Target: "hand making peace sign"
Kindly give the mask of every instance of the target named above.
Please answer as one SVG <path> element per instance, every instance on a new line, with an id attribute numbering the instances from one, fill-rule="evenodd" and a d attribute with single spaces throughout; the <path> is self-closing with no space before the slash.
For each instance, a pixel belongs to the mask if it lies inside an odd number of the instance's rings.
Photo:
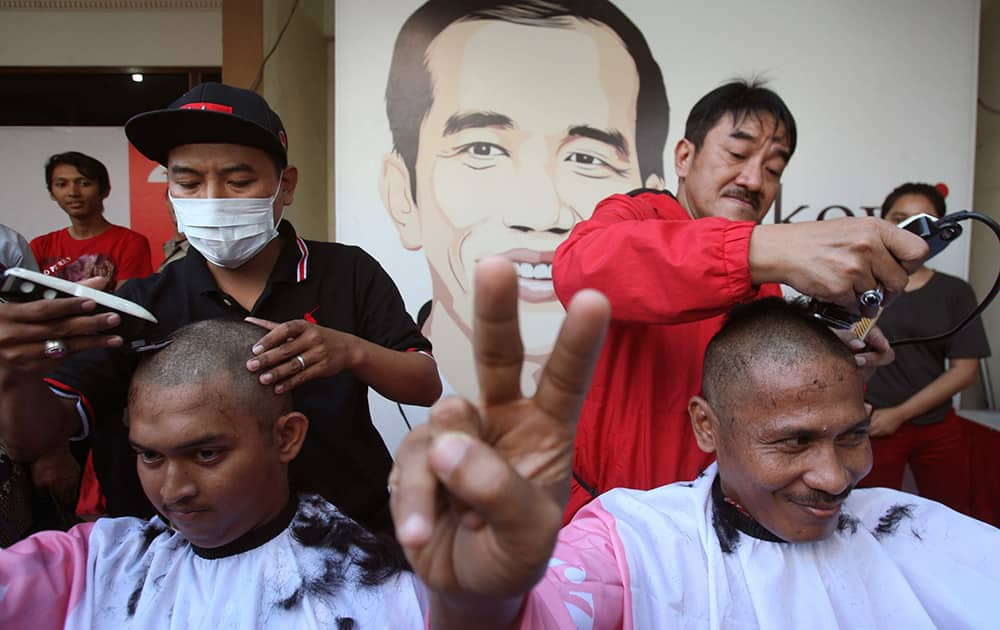
<path id="1" fill-rule="evenodd" d="M 560 334 L 532 398 L 523 397 L 520 387 L 523 352 L 517 320 L 517 279 L 512 265 L 502 258 L 481 261 L 476 270 L 474 345 L 481 400 L 478 406 L 456 396 L 441 401 L 432 409 L 428 424 L 417 427 L 400 446 L 390 479 L 391 505 L 398 537 L 413 568 L 431 592 L 431 621 L 434 626 L 461 625 L 475 614 L 477 627 L 505 627 L 516 617 L 522 599 L 544 572 L 555 542 L 568 493 L 576 422 L 610 317 L 608 300 L 595 291 L 581 291 L 571 302 Z"/>

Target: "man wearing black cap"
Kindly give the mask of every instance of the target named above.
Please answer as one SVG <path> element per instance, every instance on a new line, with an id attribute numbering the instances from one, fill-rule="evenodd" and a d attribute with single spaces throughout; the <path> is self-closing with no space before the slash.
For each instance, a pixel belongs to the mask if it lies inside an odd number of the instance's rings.
<path id="1" fill-rule="evenodd" d="M 386 480 L 392 460 L 370 418 L 366 400 L 369 385 L 388 398 L 412 404 L 430 404 L 440 395 L 440 384 L 427 341 L 406 313 L 399 291 L 378 264 L 360 248 L 302 240 L 281 213 L 293 201 L 298 169 L 287 164 L 287 138 L 280 118 L 257 93 L 208 82 L 193 89 L 165 109 L 141 114 L 126 123 L 126 135 L 141 153 L 167 166 L 170 201 L 191 248 L 188 257 L 158 274 L 125 286 L 120 295 L 146 307 L 159 321 L 142 331 L 141 337 L 150 342 L 162 340 L 184 324 L 205 319 L 246 319 L 267 329 L 247 359 L 247 368 L 278 393 L 292 391 L 296 409 L 314 419 L 313 429 L 291 471 L 298 491 L 315 491 L 373 530 L 389 529 Z M 112 515 L 146 515 L 152 512 L 137 482 L 133 460 L 120 419 L 136 358 L 113 328 L 121 321 L 117 314 L 90 315 L 93 301 L 76 298 L 16 305 L 0 304 L 0 437 L 15 459 L 27 461 L 66 439 L 95 432 L 95 467 Z M 52 370 L 44 384 L 37 376 Z"/>

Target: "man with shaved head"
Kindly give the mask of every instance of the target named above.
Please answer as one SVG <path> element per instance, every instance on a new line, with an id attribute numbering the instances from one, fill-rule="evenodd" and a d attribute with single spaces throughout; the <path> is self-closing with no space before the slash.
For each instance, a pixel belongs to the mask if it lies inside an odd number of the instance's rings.
<path id="1" fill-rule="evenodd" d="M 555 533 L 555 528 L 535 515 L 564 505 L 571 467 L 541 457 L 571 443 L 573 416 L 519 442 L 521 427 L 477 419 L 472 408 L 454 406 L 432 418 L 433 437 L 411 435 L 402 446 L 391 480 L 427 489 L 392 505 L 401 542 L 415 568 L 434 549 L 438 576 L 452 579 L 449 604 L 436 627 L 461 627 L 461 617 L 489 620 L 476 628 L 945 628 L 996 628 L 996 593 L 1000 591 L 1000 531 L 937 503 L 889 489 L 853 490 L 872 462 L 862 373 L 849 348 L 801 306 L 772 297 L 735 308 L 709 344 L 704 363 L 702 396 L 692 396 L 687 407 L 698 446 L 718 459 L 693 481 L 670 484 L 650 491 L 615 489 L 596 498 L 559 532 L 554 546 L 537 544 Z M 491 360 L 504 365 L 502 349 Z M 527 489 L 548 490 L 540 499 Z"/>
<path id="2" fill-rule="evenodd" d="M 249 351 L 260 340 L 261 328 L 242 321 L 206 320 L 178 329 L 167 347 L 143 358 L 135 372 L 128 395 L 128 433 L 143 491 L 158 513 L 152 519 L 108 518 L 76 526 L 68 532 L 42 532 L 0 552 L 0 628 L 245 628 L 278 627 L 383 628 L 412 627 L 422 619 L 414 583 L 396 543 L 371 534 L 317 495 L 299 493 L 289 478 L 289 464 L 300 453 L 309 423 L 304 415 L 293 409 L 292 394 L 265 387 L 244 367 Z"/>

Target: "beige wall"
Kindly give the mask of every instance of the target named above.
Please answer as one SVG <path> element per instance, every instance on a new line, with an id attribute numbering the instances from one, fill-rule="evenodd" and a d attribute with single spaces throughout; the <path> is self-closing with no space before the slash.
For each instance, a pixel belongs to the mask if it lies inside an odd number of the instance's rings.
<path id="1" fill-rule="evenodd" d="M 222 44 L 223 48 L 222 81 L 229 85 L 247 88 L 252 87 L 257 79 L 263 57 L 263 13 L 261 0 L 222 0 Z"/>
<path id="2" fill-rule="evenodd" d="M 220 66 L 222 62 L 222 15 L 220 9 L 46 10 L 2 9 L 0 13 L 0 66 Z"/>
<path id="3" fill-rule="evenodd" d="M 977 110 L 977 128 L 974 209 L 1000 221 L 1000 112 L 1000 61 L 1000 0 L 984 0 L 982 4 L 979 68 L 979 106 Z M 992 233 L 983 226 L 978 225 L 974 228 L 970 268 L 970 279 L 980 299 L 985 297 L 1000 269 L 1000 246 Z M 988 362 L 993 383 L 993 398 L 1000 404 L 1000 304 L 994 303 L 984 314 L 983 318 L 994 355 Z M 981 406 L 981 398 L 971 391 L 968 402 L 963 397 L 963 406 Z"/>
<path id="4" fill-rule="evenodd" d="M 322 0 L 301 0 L 278 47 L 265 66 L 262 94 L 282 118 L 288 134 L 290 163 L 299 168 L 299 182 L 294 203 L 285 213 L 303 237 L 324 241 L 331 238 L 331 227 L 328 183 L 332 178 L 332 164 L 328 163 L 328 145 L 331 141 L 332 119 L 329 115 L 329 81 L 328 48 L 333 36 L 327 32 L 328 12 L 333 12 L 333 3 Z M 293 0 L 263 0 L 264 55 L 271 49 L 293 6 Z"/>

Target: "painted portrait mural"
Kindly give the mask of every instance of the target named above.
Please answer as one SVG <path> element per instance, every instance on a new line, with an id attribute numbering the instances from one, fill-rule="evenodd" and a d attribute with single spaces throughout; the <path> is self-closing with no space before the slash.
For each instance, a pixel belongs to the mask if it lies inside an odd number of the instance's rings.
<path id="1" fill-rule="evenodd" d="M 595 205 L 609 195 L 645 186 L 664 187 L 663 156 L 669 118 L 668 102 L 661 73 L 639 29 L 611 3 L 504 2 L 454 2 L 434 0 L 421 6 L 403 25 L 396 42 L 386 90 L 386 109 L 394 146 L 382 163 L 380 193 L 405 248 L 424 252 L 432 278 L 432 295 L 421 312 L 424 333 L 432 340 L 442 376 L 453 391 L 475 394 L 475 376 L 468 368 L 473 310 L 473 269 L 477 260 L 494 254 L 508 258 L 517 269 L 527 367 L 523 385 L 529 392 L 553 342 L 564 312 L 551 286 L 551 265 L 554 252 L 576 223 L 590 216 Z"/>
<path id="2" fill-rule="evenodd" d="M 577 223 L 590 217 L 597 203 L 609 195 L 639 188 L 675 188 L 671 143 L 677 141 L 689 108 L 702 94 L 733 77 L 764 71 L 795 112 L 803 141 L 787 182 L 806 171 L 807 186 L 786 185 L 779 212 L 799 220 L 813 219 L 828 205 L 844 209 L 825 212 L 830 217 L 862 213 L 866 202 L 881 199 L 896 180 L 892 173 L 846 192 L 822 177 L 830 162 L 800 166 L 813 156 L 851 158 L 850 147 L 814 146 L 817 116 L 826 107 L 812 102 L 832 92 L 815 87 L 815 68 L 790 54 L 796 43 L 780 41 L 765 31 L 785 32 L 770 14 L 733 2 L 698 8 L 685 3 L 632 0 L 458 0 L 403 1 L 337 0 L 336 87 L 337 240 L 362 245 L 382 263 L 401 289 L 408 309 L 432 343 L 445 391 L 475 398 L 478 390 L 470 359 L 473 310 L 473 270 L 478 259 L 499 254 L 514 263 L 519 279 L 519 311 L 526 358 L 521 387 L 531 393 L 565 314 L 552 289 L 551 268 L 554 252 Z M 409 426 L 426 420 L 425 408 L 396 405 L 372 393 L 372 415 L 392 451 Z M 795 23 L 814 18 L 809 9 L 768 0 L 783 7 L 785 19 Z M 911 169 L 906 157 L 898 170 L 936 181 L 946 181 L 951 172 Z M 825 45 L 816 34 L 790 33 L 804 42 L 818 42 L 804 54 L 823 59 Z M 874 123 L 885 127 L 892 108 L 889 101 L 876 106 Z M 722 44 L 750 33 L 757 47 L 729 48 Z M 850 17 L 826 28 L 849 33 L 854 17 Z M 865 173 L 866 166 L 856 159 L 847 171 Z M 827 128 L 835 142 L 845 132 Z"/>

